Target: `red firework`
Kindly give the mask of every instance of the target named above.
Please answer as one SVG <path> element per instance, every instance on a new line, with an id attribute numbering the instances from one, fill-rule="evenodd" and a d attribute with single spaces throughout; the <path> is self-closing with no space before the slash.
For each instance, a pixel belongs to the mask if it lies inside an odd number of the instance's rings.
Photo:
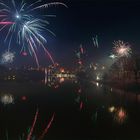
<path id="1" fill-rule="evenodd" d="M 1 21 L 3 22 L 0 22 L 0 25 L 9 25 L 16 24 L 14 22 L 4 21 L 6 22 Z"/>

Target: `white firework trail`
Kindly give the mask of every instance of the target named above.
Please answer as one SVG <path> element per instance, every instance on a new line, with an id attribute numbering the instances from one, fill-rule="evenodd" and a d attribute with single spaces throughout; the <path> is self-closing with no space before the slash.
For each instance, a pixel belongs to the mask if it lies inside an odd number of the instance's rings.
<path id="1" fill-rule="evenodd" d="M 53 64 L 54 64 L 54 61 L 51 55 L 47 49 L 46 49 L 45 45 L 47 41 L 45 37 L 43 35 L 44 32 L 47 31 L 52 34 L 55 35 L 51 30 L 47 29 L 47 25 L 50 23 L 43 18 L 47 16 L 49 17 L 53 17 L 56 15 L 46 15 L 38 14 L 36 18 L 34 15 L 36 14 L 32 13 L 36 10 L 46 8 L 53 6 L 61 5 L 65 7 L 67 7 L 64 3 L 58 2 L 43 3 L 45 2 L 41 0 L 34 1 L 33 3 L 29 4 L 27 3 L 23 0 L 19 3 L 17 4 L 15 0 L 11 0 L 11 4 L 8 0 L 3 1 L 1 0 L 0 3 L 0 20 L 1 18 L 0 25 L 2 26 L 0 29 L 0 31 L 5 30 L 3 29 L 8 28 L 8 31 L 5 38 L 5 42 L 8 42 L 8 50 L 10 50 L 11 46 L 11 44 L 15 39 L 16 38 L 16 43 L 21 46 L 21 52 L 26 53 L 26 50 L 28 50 L 31 56 L 35 57 L 36 62 L 38 67 L 39 67 L 39 62 L 37 52 L 37 48 L 40 47 L 42 48 L 49 57 Z"/>
<path id="2" fill-rule="evenodd" d="M 116 41 L 114 41 L 113 45 L 114 43 L 114 51 L 116 56 L 119 57 L 127 57 L 131 56 L 132 51 L 129 43 L 126 43 L 120 40 Z"/>

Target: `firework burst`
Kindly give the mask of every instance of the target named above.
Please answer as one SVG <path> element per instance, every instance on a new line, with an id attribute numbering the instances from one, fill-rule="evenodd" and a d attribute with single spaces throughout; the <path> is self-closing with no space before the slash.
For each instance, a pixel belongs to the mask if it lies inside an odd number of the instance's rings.
<path id="1" fill-rule="evenodd" d="M 114 51 L 116 56 L 119 57 L 129 57 L 131 55 L 132 51 L 129 43 L 124 43 L 123 41 L 119 40 L 118 41 L 114 41 L 113 45 L 114 43 Z"/>
<path id="2" fill-rule="evenodd" d="M 1 63 L 3 64 L 12 63 L 13 62 L 15 57 L 15 53 L 8 51 L 7 51 L 3 53 L 2 56 Z"/>
<path id="3" fill-rule="evenodd" d="M 11 45 L 12 41 L 14 41 L 16 36 L 16 43 L 21 46 L 21 53 L 26 52 L 27 54 L 26 50 L 28 50 L 29 54 L 35 58 L 38 68 L 39 66 L 39 62 L 37 54 L 37 51 L 38 47 L 41 47 L 49 57 L 53 64 L 54 64 L 54 61 L 51 55 L 47 49 L 46 49 L 45 45 L 47 41 L 45 37 L 42 35 L 44 31 L 48 31 L 50 33 L 54 35 L 54 33 L 45 27 L 49 24 L 46 20 L 46 16 L 55 16 L 53 15 L 37 15 L 39 16 L 35 17 L 33 11 L 44 8 L 47 8 L 52 6 L 61 5 L 67 7 L 64 3 L 59 2 L 43 3 L 43 1 L 42 0 L 38 0 L 30 4 L 30 5 L 22 0 L 21 3 L 16 4 L 15 0 L 11 0 L 11 3 L 6 0 L 4 1 L 0 1 L 0 18 L 1 20 L 0 25 L 2 26 L 0 29 L 0 31 L 6 28 L 8 28 L 8 31 L 5 38 L 5 42 L 8 42 L 8 50 L 10 50 Z M 45 16 L 45 20 L 44 18 Z"/>

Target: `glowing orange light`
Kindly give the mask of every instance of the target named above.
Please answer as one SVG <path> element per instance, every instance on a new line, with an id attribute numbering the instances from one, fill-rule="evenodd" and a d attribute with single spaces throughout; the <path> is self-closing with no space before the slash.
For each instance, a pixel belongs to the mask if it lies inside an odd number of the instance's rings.
<path id="1" fill-rule="evenodd" d="M 60 83 L 64 82 L 66 80 L 64 78 L 60 78 Z"/>
<path id="2" fill-rule="evenodd" d="M 62 73 L 66 72 L 65 71 L 64 68 L 61 68 L 60 71 Z"/>

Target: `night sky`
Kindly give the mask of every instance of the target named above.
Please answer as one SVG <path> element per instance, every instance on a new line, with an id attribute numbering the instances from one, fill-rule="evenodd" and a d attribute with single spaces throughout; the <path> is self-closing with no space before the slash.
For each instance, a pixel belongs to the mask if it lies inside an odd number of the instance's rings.
<path id="1" fill-rule="evenodd" d="M 83 48 L 84 48 L 86 52 L 86 56 L 89 62 L 95 62 L 109 56 L 113 46 L 112 42 L 115 40 L 123 40 L 131 44 L 133 50 L 139 50 L 140 40 L 139 41 L 140 35 L 140 0 L 130 0 L 69 0 L 65 1 L 61 1 L 67 4 L 68 8 L 61 6 L 51 7 L 47 9 L 47 13 L 56 15 L 56 17 L 46 18 L 51 24 L 47 27 L 51 30 L 56 34 L 56 38 L 49 33 L 44 35 L 48 38 L 47 47 L 50 51 L 55 60 L 63 66 L 70 67 L 75 65 L 76 61 L 75 50 L 79 49 L 80 44 L 83 44 Z M 28 63 L 34 63 L 34 59 L 29 57 L 29 58 L 24 58 L 18 54 L 17 50 L 17 56 L 15 62 L 18 65 L 22 64 L 26 64 L 27 60 L 29 59 Z M 92 37 L 98 34 L 99 48 L 94 47 L 92 41 Z M 51 62 L 49 60 L 43 57 L 39 57 L 42 65 L 47 65 Z M 1 51 L 3 51 L 5 47 L 1 40 Z M 39 50 L 39 55 L 42 56 L 43 51 Z M 52 2 L 51 0 L 46 2 Z M 46 11 L 41 11 L 44 12 Z"/>

